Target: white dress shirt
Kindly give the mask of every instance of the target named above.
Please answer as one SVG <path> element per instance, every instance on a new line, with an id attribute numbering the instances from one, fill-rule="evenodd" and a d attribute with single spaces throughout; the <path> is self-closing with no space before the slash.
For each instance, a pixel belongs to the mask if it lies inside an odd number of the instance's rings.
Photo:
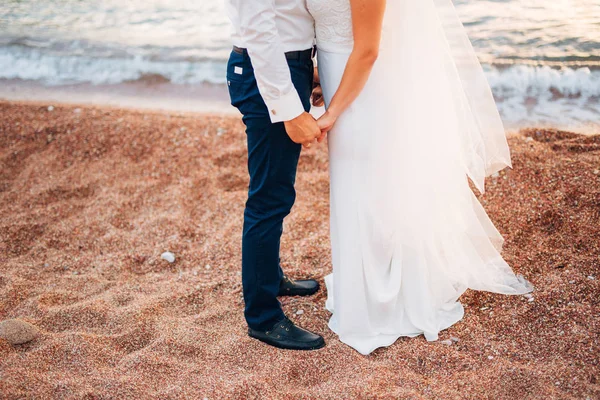
<path id="1" fill-rule="evenodd" d="M 292 82 L 290 70 L 285 56 L 285 52 L 306 50 L 312 48 L 315 36 L 314 21 L 307 8 L 306 0 L 226 0 L 227 10 L 234 27 L 233 44 L 239 47 L 246 48 L 251 60 L 260 93 L 269 110 L 272 123 L 292 120 L 302 114 L 304 109 L 299 96 Z"/>

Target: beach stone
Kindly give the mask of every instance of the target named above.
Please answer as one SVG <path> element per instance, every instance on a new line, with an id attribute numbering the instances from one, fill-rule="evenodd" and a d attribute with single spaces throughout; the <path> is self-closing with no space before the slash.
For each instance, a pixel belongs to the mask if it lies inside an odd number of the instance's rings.
<path id="1" fill-rule="evenodd" d="M 451 337 L 450 340 L 453 342 L 459 342 L 459 338 L 455 337 Z"/>
<path id="2" fill-rule="evenodd" d="M 50 105 L 50 107 L 49 105 L 47 109 L 50 113 L 51 112 L 54 110 L 54 106 Z"/>
<path id="3" fill-rule="evenodd" d="M 4 339 L 13 345 L 23 344 L 32 341 L 39 335 L 39 331 L 37 327 L 29 323 L 19 319 L 11 319 L 0 322 L 0 338 Z"/>
<path id="4" fill-rule="evenodd" d="M 175 261 L 175 255 L 171 252 L 165 252 L 161 254 L 161 257 L 164 261 L 165 260 L 170 263 L 174 263 Z"/>
<path id="5" fill-rule="evenodd" d="M 453 341 L 449 339 L 447 339 L 440 342 L 443 344 L 449 346 L 453 344 Z"/>
<path id="6" fill-rule="evenodd" d="M 304 310 L 301 309 L 297 311 L 296 314 L 296 315 L 300 315 L 304 314 Z"/>

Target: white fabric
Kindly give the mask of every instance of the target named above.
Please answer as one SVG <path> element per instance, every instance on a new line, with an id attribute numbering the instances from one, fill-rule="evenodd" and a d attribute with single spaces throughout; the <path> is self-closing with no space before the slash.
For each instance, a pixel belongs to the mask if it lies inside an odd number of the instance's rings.
<path id="1" fill-rule="evenodd" d="M 349 1 L 308 1 L 307 5 L 310 12 L 313 16 L 318 16 L 315 20 L 315 28 L 318 48 L 330 52 L 351 52 L 353 45 L 353 34 L 351 10 L 351 6 Z"/>
<path id="2" fill-rule="evenodd" d="M 482 97 L 481 104 L 472 104 L 474 93 L 490 93 L 486 83 L 479 79 L 480 68 L 469 46 L 454 47 L 455 40 L 463 32 L 458 19 L 450 21 L 434 3 L 443 0 L 388 0 L 380 56 L 363 92 L 338 120 L 329 137 L 331 192 L 331 230 L 333 273 L 325 278 L 328 294 L 326 306 L 332 313 L 329 325 L 342 341 L 364 354 L 393 343 L 398 337 L 424 334 L 426 340 L 436 340 L 440 331 L 463 319 L 463 308 L 457 300 L 468 288 L 507 294 L 523 294 L 532 291 L 531 284 L 515 274 L 500 255 L 503 239 L 468 186 L 468 175 L 482 188 L 484 175 L 509 164 L 508 146 L 491 95 Z M 307 0 L 316 22 L 319 69 L 325 100 L 328 105 L 340 83 L 352 46 L 346 29 L 343 37 L 335 37 L 336 28 L 330 25 L 347 13 L 348 0 Z"/>
<path id="3" fill-rule="evenodd" d="M 285 52 L 306 50 L 312 48 L 314 41 L 314 21 L 307 9 L 305 0 L 226 0 L 227 12 L 234 26 L 233 42 L 236 46 L 247 49 L 250 56 L 259 90 L 270 112 L 270 116 L 273 123 L 291 120 L 303 113 L 304 109 L 299 96 L 293 85 L 289 68 L 285 56 Z"/>

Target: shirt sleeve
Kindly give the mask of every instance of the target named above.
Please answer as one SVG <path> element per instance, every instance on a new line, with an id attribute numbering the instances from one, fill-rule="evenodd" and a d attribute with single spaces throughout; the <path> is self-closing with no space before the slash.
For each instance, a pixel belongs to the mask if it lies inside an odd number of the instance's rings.
<path id="1" fill-rule="evenodd" d="M 259 91 L 269 111 L 270 117 L 273 123 L 292 120 L 300 115 L 305 111 L 300 98 L 292 82 L 290 71 L 281 42 L 275 20 L 276 15 L 274 9 L 273 0 L 230 0 L 232 6 L 237 9 L 239 21 L 239 33 L 251 59 L 252 64 Z"/>

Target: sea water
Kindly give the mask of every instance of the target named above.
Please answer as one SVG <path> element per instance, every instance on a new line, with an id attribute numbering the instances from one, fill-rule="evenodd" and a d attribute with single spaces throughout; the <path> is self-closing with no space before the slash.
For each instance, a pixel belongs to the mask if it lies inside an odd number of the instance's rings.
<path id="1" fill-rule="evenodd" d="M 83 84 L 94 85 L 116 85 L 126 82 L 146 82 L 188 87 L 205 84 L 222 85 L 225 93 L 225 65 L 230 49 L 230 25 L 225 13 L 223 0 L 104 0 L 100 2 L 88 0 L 2 0 L 0 6 L 0 84 L 17 80 L 55 87 Z M 483 65 L 503 119 L 508 126 L 545 125 L 568 127 L 588 126 L 600 127 L 600 0 L 456 0 L 455 5 Z"/>

